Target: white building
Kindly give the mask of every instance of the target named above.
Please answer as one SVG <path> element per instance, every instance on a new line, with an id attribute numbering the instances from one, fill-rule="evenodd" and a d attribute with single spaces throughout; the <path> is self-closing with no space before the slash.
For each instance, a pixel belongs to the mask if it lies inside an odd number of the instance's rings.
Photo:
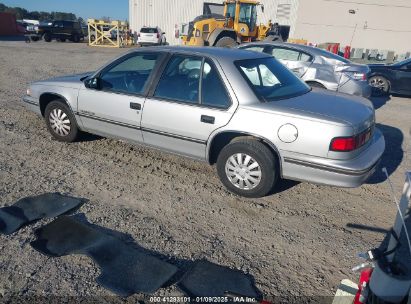
<path id="1" fill-rule="evenodd" d="M 259 22 L 266 23 L 270 20 L 282 24 L 291 26 L 290 38 L 304 39 L 312 43 L 339 42 L 342 46 L 349 45 L 360 48 L 392 50 L 399 53 L 411 51 L 411 0 L 259 0 L 265 7 L 264 13 L 259 10 Z M 129 20 L 132 30 L 138 31 L 143 25 L 150 26 L 158 26 L 166 32 L 167 39 L 170 44 L 178 44 L 179 40 L 174 37 L 176 25 L 189 22 L 203 13 L 203 2 L 223 3 L 223 0 L 129 0 Z"/>

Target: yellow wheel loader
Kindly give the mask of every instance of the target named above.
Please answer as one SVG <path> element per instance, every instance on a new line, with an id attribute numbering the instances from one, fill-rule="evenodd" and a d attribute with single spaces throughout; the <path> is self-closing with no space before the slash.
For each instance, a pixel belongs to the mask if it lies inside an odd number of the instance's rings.
<path id="1" fill-rule="evenodd" d="M 228 0 L 224 2 L 224 15 L 214 14 L 208 14 L 197 17 L 193 21 L 189 23 L 188 35 L 181 35 L 183 45 L 200 46 L 232 47 L 243 42 L 248 42 L 265 40 L 276 41 L 284 41 L 288 39 L 290 26 L 279 26 L 277 23 L 273 24 L 270 20 L 268 25 L 261 24 L 257 26 L 257 7 L 261 5 L 261 9 L 264 13 L 264 6 L 255 0 Z"/>

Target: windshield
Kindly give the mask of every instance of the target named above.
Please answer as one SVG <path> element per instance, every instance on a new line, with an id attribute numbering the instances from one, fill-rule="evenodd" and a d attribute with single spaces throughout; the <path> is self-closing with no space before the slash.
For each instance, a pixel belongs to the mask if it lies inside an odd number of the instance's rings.
<path id="1" fill-rule="evenodd" d="M 307 85 L 283 65 L 273 58 L 262 58 L 260 59 L 252 59 L 236 61 L 235 64 L 256 94 L 262 101 L 273 101 L 302 95 L 310 91 L 309 85 Z"/>
<path id="2" fill-rule="evenodd" d="M 394 66 L 400 66 L 411 63 L 411 58 L 408 58 L 408 59 L 392 64 Z"/>
<path id="3" fill-rule="evenodd" d="M 158 32 L 157 28 L 143 28 L 139 31 L 142 33 L 156 33 Z"/>

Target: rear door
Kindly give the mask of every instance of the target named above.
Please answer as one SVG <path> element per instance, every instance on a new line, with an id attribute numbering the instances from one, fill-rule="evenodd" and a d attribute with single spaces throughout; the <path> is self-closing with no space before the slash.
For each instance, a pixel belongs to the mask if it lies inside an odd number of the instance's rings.
<path id="1" fill-rule="evenodd" d="M 274 57 L 285 65 L 299 77 L 302 78 L 307 71 L 309 66 L 311 65 L 313 60 L 312 56 L 304 52 L 288 48 L 276 46 L 273 46 L 266 49 L 265 52 L 266 52 Z"/>
<path id="2" fill-rule="evenodd" d="M 169 61 L 156 86 L 146 100 L 142 120 L 142 128 L 145 143 L 152 146 L 190 157 L 204 160 L 206 156 L 206 147 L 208 139 L 213 131 L 227 124 L 231 118 L 235 109 L 230 98 L 226 85 L 217 66 L 212 60 L 197 56 L 181 55 L 173 55 Z"/>
<path id="3" fill-rule="evenodd" d="M 143 142 L 140 125 L 145 98 L 149 83 L 154 70 L 162 56 L 160 53 L 153 52 L 139 53 L 130 54 L 125 56 L 102 71 L 99 77 L 100 83 L 99 89 L 93 89 L 84 87 L 79 91 L 78 104 L 78 114 L 80 117 L 83 128 L 87 131 L 105 136 L 120 138 L 136 142 Z"/>

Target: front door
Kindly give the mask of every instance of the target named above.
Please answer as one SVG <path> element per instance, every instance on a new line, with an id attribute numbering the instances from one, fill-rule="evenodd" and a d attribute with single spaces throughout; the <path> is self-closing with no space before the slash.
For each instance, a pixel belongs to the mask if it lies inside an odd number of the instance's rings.
<path id="1" fill-rule="evenodd" d="M 80 90 L 78 100 L 78 114 L 80 117 L 83 129 L 92 133 L 110 137 L 121 138 L 137 142 L 142 142 L 141 123 L 142 111 L 144 106 L 145 96 L 148 81 L 159 57 L 156 53 L 138 53 L 127 55 L 101 73 L 98 77 L 99 86 L 97 90 L 84 87 Z"/>
<path id="2" fill-rule="evenodd" d="M 211 60 L 184 55 L 174 55 L 170 60 L 153 93 L 145 102 L 142 124 L 144 142 L 149 145 L 190 157 L 204 160 L 206 156 L 206 145 L 211 133 L 215 130 L 227 124 L 233 115 L 234 108 L 224 83 L 215 65 Z"/>

